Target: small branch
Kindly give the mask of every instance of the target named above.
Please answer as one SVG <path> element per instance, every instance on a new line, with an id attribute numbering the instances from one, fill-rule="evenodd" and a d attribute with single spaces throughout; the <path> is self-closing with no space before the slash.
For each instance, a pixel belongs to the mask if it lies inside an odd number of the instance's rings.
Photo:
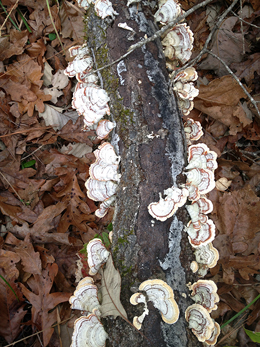
<path id="1" fill-rule="evenodd" d="M 124 59 L 129 55 L 135 50 L 152 41 L 160 37 L 169 29 L 184 19 L 192 13 L 198 9 L 204 6 L 213 1 L 214 0 L 206 0 L 196 5 L 186 12 L 184 14 L 168 24 L 164 26 L 153 35 L 150 37 L 146 39 L 142 40 L 135 44 L 129 47 L 128 51 L 123 55 L 119 58 L 111 63 L 103 66 L 102 67 L 92 71 L 87 74 L 86 77 L 97 72 L 107 68 L 119 62 Z M 235 3 L 239 0 L 235 0 L 234 3 Z"/>
<path id="2" fill-rule="evenodd" d="M 207 53 L 211 55 L 215 58 L 220 61 L 229 73 L 236 81 L 240 86 L 242 88 L 244 92 L 247 96 L 255 108 L 259 117 L 260 117 L 260 112 L 257 106 L 257 104 L 255 100 L 253 98 L 240 81 L 239 79 L 227 65 L 223 60 L 216 55 L 210 51 L 206 50 L 206 54 Z"/>
<path id="3" fill-rule="evenodd" d="M 240 17 L 240 16 L 235 13 L 236 12 L 231 11 L 232 14 L 238 18 L 239 18 L 239 20 L 250 26 L 254 27 L 258 29 L 260 29 L 260 26 L 255 25 L 246 21 Z"/>
<path id="4" fill-rule="evenodd" d="M 39 147 L 31 153 L 25 157 L 21 159 L 24 160 L 31 156 L 45 145 L 42 145 Z"/>

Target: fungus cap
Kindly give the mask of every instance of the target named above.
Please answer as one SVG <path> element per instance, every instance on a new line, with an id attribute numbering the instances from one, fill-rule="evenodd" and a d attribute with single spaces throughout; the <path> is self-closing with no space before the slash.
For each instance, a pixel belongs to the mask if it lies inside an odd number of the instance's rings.
<path id="1" fill-rule="evenodd" d="M 210 338 L 214 328 L 214 323 L 207 310 L 202 306 L 197 304 L 192 304 L 194 305 L 189 306 L 185 312 L 185 318 L 189 325 L 189 327 L 200 342 L 204 342 Z"/>
<path id="2" fill-rule="evenodd" d="M 145 281 L 139 286 L 139 290 L 145 291 L 148 297 L 148 301 L 152 301 L 153 305 L 160 311 L 163 321 L 169 324 L 174 324 L 178 320 L 179 316 L 179 309 L 177 304 L 174 298 L 174 294 L 172 288 L 168 284 L 161 280 L 157 279 L 152 279 L 154 280 L 149 280 Z"/>

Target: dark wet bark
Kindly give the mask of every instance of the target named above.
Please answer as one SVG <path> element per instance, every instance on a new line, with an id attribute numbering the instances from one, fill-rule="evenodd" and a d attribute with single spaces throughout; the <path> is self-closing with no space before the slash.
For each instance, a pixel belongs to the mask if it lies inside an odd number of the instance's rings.
<path id="1" fill-rule="evenodd" d="M 127 312 L 129 320 L 132 321 L 133 317 L 142 313 L 142 307 L 133 307 L 129 302 L 130 296 L 135 292 L 142 281 L 154 278 L 159 278 L 165 281 L 173 288 L 176 300 L 180 309 L 180 318 L 175 325 L 164 324 L 159 313 L 149 302 L 150 314 L 145 319 L 142 330 L 143 336 L 121 318 L 112 318 L 104 319 L 104 324 L 110 337 L 107 346 L 122 347 L 152 346 L 157 347 L 169 346 L 180 347 L 190 346 L 195 347 L 201 345 L 188 328 L 184 316 L 187 306 L 192 303 L 188 296 L 187 283 L 194 280 L 189 268 L 193 255 L 183 228 L 187 221 L 185 209 L 178 211 L 177 215 L 164 222 L 155 221 L 153 226 L 147 207 L 150 203 L 159 199 L 159 193 L 175 184 L 180 181 L 186 155 L 181 115 L 178 109 L 174 95 L 169 93 L 167 73 L 159 39 L 135 51 L 122 62 L 101 72 L 104 89 L 109 93 L 112 118 L 117 122 L 116 132 L 113 136 L 112 142 L 121 157 L 121 171 L 122 177 L 119 185 L 113 227 L 113 242 L 112 249 L 115 265 L 120 271 L 122 279 L 121 300 Z M 119 14 L 114 21 L 108 20 L 102 21 L 90 11 L 87 18 L 87 38 L 89 46 L 93 49 L 98 67 L 119 58 L 131 45 L 145 36 L 151 36 L 156 30 L 152 15 L 153 9 L 143 4 L 150 2 L 142 2 L 138 9 L 134 6 L 130 11 L 123 1 L 113 0 L 113 7 Z M 133 40 L 129 40 L 131 33 L 118 27 L 118 23 L 125 22 L 137 32 Z"/>

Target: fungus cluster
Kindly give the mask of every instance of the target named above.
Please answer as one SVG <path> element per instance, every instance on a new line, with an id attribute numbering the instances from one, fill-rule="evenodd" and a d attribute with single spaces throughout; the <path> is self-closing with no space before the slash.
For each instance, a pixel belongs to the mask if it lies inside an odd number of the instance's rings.
<path id="1" fill-rule="evenodd" d="M 108 337 L 99 319 L 101 317 L 100 304 L 98 298 L 98 289 L 92 277 L 84 277 L 78 284 L 74 293 L 69 300 L 72 309 L 76 309 L 82 311 L 83 315 L 74 322 L 74 331 L 73 333 L 71 347 L 77 347 L 81 346 L 92 347 L 105 347 L 105 342 Z M 95 275 L 103 264 L 105 264 L 111 252 L 108 252 L 100 239 L 94 239 L 89 242 L 87 247 L 88 263 L 90 269 L 89 274 L 91 276 Z"/>
<path id="2" fill-rule="evenodd" d="M 218 251 L 213 247 L 212 242 L 215 237 L 215 226 L 213 221 L 206 216 L 214 210 L 211 201 L 204 196 L 215 188 L 214 171 L 217 167 L 217 154 L 209 149 L 204 143 L 192 144 L 198 141 L 203 134 L 202 128 L 199 122 L 188 118 L 184 124 L 184 129 L 188 146 L 188 164 L 185 169 L 186 183 L 178 187 L 172 187 L 164 191 L 165 199 L 160 195 L 160 202 L 153 202 L 147 207 L 151 216 L 162 222 L 169 218 L 182 206 L 188 201 L 192 203 L 185 205 L 191 219 L 186 228 L 189 241 L 194 250 L 196 260 L 191 263 L 192 272 L 198 272 L 199 276 L 204 277 L 208 269 L 215 266 L 219 257 Z M 195 88 L 194 83 L 199 76 L 193 66 L 176 73 L 176 67 L 184 64 L 190 59 L 193 46 L 193 34 L 185 22 L 167 31 L 162 40 L 166 62 L 166 66 L 171 72 L 172 88 L 176 93 L 179 101 L 179 105 L 184 115 L 188 115 L 193 108 L 193 99 L 198 95 L 199 90 Z M 199 340 L 209 345 L 215 344 L 220 331 L 219 325 L 211 319 L 209 313 L 217 308 L 216 304 L 219 300 L 217 293 L 217 288 L 214 282 L 201 280 L 190 286 L 192 299 L 197 303 L 188 308 L 185 315 L 190 327 Z M 177 1 L 173 0 L 160 0 L 159 9 L 155 15 L 155 20 L 163 25 L 175 19 L 183 13 Z"/>

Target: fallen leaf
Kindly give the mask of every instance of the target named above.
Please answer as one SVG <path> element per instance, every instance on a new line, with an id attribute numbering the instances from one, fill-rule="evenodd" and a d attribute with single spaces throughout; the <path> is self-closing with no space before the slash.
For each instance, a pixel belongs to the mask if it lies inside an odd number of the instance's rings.
<path id="1" fill-rule="evenodd" d="M 39 112 L 39 116 L 44 118 L 46 126 L 51 125 L 55 130 L 59 130 L 62 129 L 69 120 L 72 120 L 73 123 L 75 123 L 78 117 L 79 117 L 77 113 L 78 112 L 73 112 L 67 113 L 69 112 L 62 113 L 63 109 L 59 107 L 49 105 L 45 105 L 45 111 L 41 113 L 42 112 Z"/>
<path id="2" fill-rule="evenodd" d="M 80 158 L 84 156 L 85 154 L 93 152 L 92 151 L 92 147 L 89 146 L 84 143 L 80 143 L 72 144 L 70 142 L 70 144 L 66 146 L 64 144 L 60 150 L 61 153 L 74 155 L 76 157 Z"/>
<path id="3" fill-rule="evenodd" d="M 72 120 L 69 120 L 67 124 L 58 132 L 58 135 L 62 138 L 70 142 L 76 142 L 85 143 L 90 146 L 92 146 L 93 145 L 90 139 L 89 140 L 89 136 L 94 136 L 96 135 L 94 131 L 87 131 L 83 130 L 84 125 L 83 116 L 79 116 L 75 124 L 73 124 Z"/>
<path id="4" fill-rule="evenodd" d="M 248 49 L 248 44 L 246 40 L 243 35 L 239 32 L 234 32 L 233 29 L 238 21 L 238 17 L 232 16 L 225 19 L 221 24 L 219 29 L 216 33 L 213 38 L 213 45 L 211 50 L 214 54 L 218 56 L 229 66 L 233 63 L 238 63 L 242 61 L 243 55 L 243 44 L 244 42 L 246 52 Z M 202 61 L 199 65 L 200 69 L 209 70 L 214 70 L 218 76 L 223 76 L 227 74 L 227 71 L 223 64 L 211 55 L 209 54 L 206 59 Z"/>
<path id="5" fill-rule="evenodd" d="M 50 292 L 52 288 L 54 279 L 58 272 L 58 267 L 56 263 L 48 264 L 46 269 L 42 271 L 42 275 L 35 275 L 28 280 L 27 283 L 32 291 L 28 289 L 22 284 L 20 284 L 21 289 L 25 297 L 29 300 L 32 305 L 32 321 L 36 327 L 40 327 L 40 330 L 43 330 L 43 345 L 47 346 L 49 342 L 54 330 L 51 326 L 55 323 L 56 319 L 56 311 L 49 312 L 56 306 L 60 303 L 68 300 L 71 295 L 71 293 Z"/>
<path id="6" fill-rule="evenodd" d="M 28 39 L 28 30 L 20 31 L 14 29 L 10 29 L 10 37 L 1 37 L 0 40 L 0 61 L 2 61 L 13 56 L 14 55 L 19 55 L 23 53 L 26 44 Z"/>
<path id="7" fill-rule="evenodd" d="M 233 181 L 227 181 L 229 180 L 225 177 L 223 177 L 219 179 L 216 182 L 216 189 L 220 191 L 224 191 L 228 189 L 232 182 Z"/>
<path id="8" fill-rule="evenodd" d="M 231 64 L 231 68 L 236 70 L 236 75 L 239 77 L 240 81 L 243 77 L 248 85 L 250 85 L 250 84 L 254 78 L 254 73 L 257 72 L 259 76 L 260 74 L 260 53 L 256 53 L 251 55 L 249 55 L 248 60 L 241 62 L 243 63 L 233 63 Z"/>
<path id="9" fill-rule="evenodd" d="M 77 9 L 71 6 L 67 2 L 63 2 L 60 8 L 59 14 L 61 22 L 61 34 L 63 38 L 73 38 L 77 43 L 78 44 L 82 44 L 84 40 L 84 29 L 85 25 L 84 22 L 83 13 L 81 13 L 81 10 L 77 11 Z"/>
<path id="10" fill-rule="evenodd" d="M 35 252 L 34 248 L 31 242 L 30 241 L 30 234 L 27 234 L 24 240 L 24 241 L 19 240 L 19 245 L 14 248 L 15 252 L 20 256 L 23 268 L 24 271 L 29 273 L 32 274 L 36 274 L 40 275 L 42 271 L 42 266 L 39 252 Z"/>
<path id="11" fill-rule="evenodd" d="M 121 303 L 120 299 L 121 285 L 121 279 L 119 271 L 115 269 L 111 255 L 110 255 L 104 269 L 101 269 L 102 280 L 100 289 L 102 296 L 101 313 L 101 317 L 112 316 L 115 318 L 118 316 L 122 317 L 127 320 L 127 315 L 125 310 Z"/>

